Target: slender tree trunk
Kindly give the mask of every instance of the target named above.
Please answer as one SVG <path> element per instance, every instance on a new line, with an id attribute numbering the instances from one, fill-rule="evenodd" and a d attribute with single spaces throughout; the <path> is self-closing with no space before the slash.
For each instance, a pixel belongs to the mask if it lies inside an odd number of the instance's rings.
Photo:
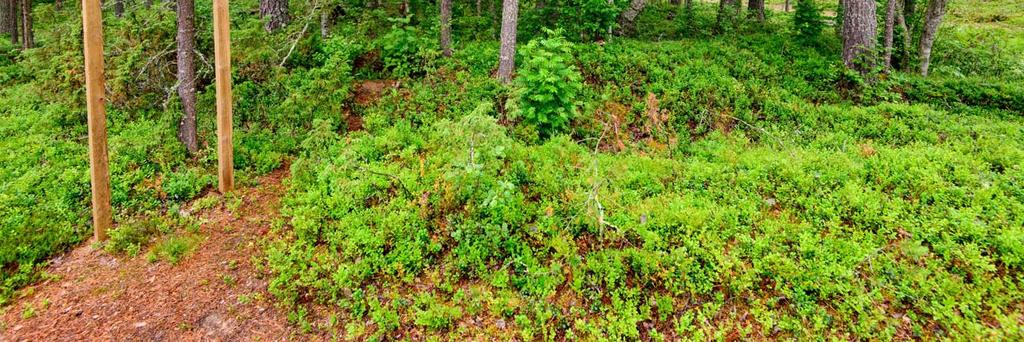
<path id="1" fill-rule="evenodd" d="M 503 0 L 502 21 L 500 39 L 501 44 L 499 56 L 499 63 L 497 75 L 497 79 L 503 84 L 507 84 L 511 81 L 515 63 L 515 56 L 518 14 L 518 0 Z"/>
<path id="2" fill-rule="evenodd" d="M 320 19 L 320 32 L 321 38 L 327 38 L 329 34 L 331 22 L 332 10 L 329 6 L 326 8 L 322 9 Z"/>
<path id="3" fill-rule="evenodd" d="M 898 12 L 895 19 L 898 26 L 901 28 L 902 32 L 903 47 L 901 57 L 901 66 L 905 71 L 909 71 L 911 53 L 912 40 L 911 31 L 906 20 L 903 12 Z"/>
<path id="4" fill-rule="evenodd" d="M 195 9 L 194 0 L 177 0 L 177 63 L 178 93 L 182 103 L 183 115 L 179 128 L 179 139 L 190 153 L 198 152 L 198 141 L 196 123 L 196 94 L 195 81 L 196 77 L 194 61 L 195 37 L 194 19 Z"/>
<path id="5" fill-rule="evenodd" d="M 790 12 L 790 0 L 785 0 L 784 9 L 785 12 Z"/>
<path id="6" fill-rule="evenodd" d="M 765 20 L 765 0 L 748 0 L 748 16 L 754 19 L 759 22 L 763 23 Z"/>
<path id="7" fill-rule="evenodd" d="M 884 34 L 884 38 L 883 42 L 884 46 L 884 55 L 883 59 L 884 67 L 887 70 L 891 69 L 892 64 L 891 64 L 893 48 L 894 30 L 897 0 L 888 0 L 885 18 Z"/>
<path id="8" fill-rule="evenodd" d="M 58 10 L 58 11 L 63 9 L 63 0 L 55 0 L 54 5 L 55 5 L 55 9 Z"/>
<path id="9" fill-rule="evenodd" d="M 114 9 L 115 16 L 119 18 L 123 16 L 125 8 L 124 1 L 125 0 L 115 0 Z"/>
<path id="10" fill-rule="evenodd" d="M 620 15 L 618 22 L 619 24 L 619 30 L 618 34 L 623 35 L 633 33 L 635 30 L 635 24 L 636 20 L 647 5 L 647 0 L 631 0 L 629 4 Z"/>
<path id="11" fill-rule="evenodd" d="M 260 0 L 260 15 L 265 21 L 264 29 L 268 32 L 273 32 L 287 25 L 290 21 L 288 0 Z"/>
<path id="12" fill-rule="evenodd" d="M 875 66 L 875 51 L 877 31 L 876 4 L 875 0 L 846 0 L 843 7 L 843 61 L 847 67 L 858 71 L 862 74 L 867 74 Z"/>
<path id="13" fill-rule="evenodd" d="M 21 17 L 22 47 L 24 49 L 29 49 L 34 47 L 34 33 L 32 17 L 32 0 L 21 0 L 21 11 L 22 19 Z"/>
<path id="14" fill-rule="evenodd" d="M 452 53 L 451 44 L 452 44 L 451 31 L 452 4 L 452 0 L 440 0 L 440 20 L 441 24 L 440 41 L 440 45 L 443 57 L 451 57 Z"/>
<path id="15" fill-rule="evenodd" d="M 947 0 L 931 0 L 926 10 L 925 17 L 924 27 L 921 35 L 920 50 L 919 54 L 921 59 L 920 72 L 922 76 L 927 76 L 929 71 L 930 57 L 933 44 L 945 13 Z"/>

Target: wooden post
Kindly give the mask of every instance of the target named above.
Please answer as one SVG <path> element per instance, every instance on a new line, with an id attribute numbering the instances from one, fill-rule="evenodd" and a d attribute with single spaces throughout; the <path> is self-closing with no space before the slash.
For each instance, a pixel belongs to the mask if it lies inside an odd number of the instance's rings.
<path id="1" fill-rule="evenodd" d="M 105 89 L 104 82 L 103 39 L 100 0 L 82 0 L 83 31 L 88 125 L 88 138 L 89 150 L 93 221 L 95 238 L 99 241 L 105 240 L 107 231 L 112 226 L 112 213 L 110 202 L 111 195 L 108 164 L 107 137 L 104 93 Z"/>
<path id="2" fill-rule="evenodd" d="M 233 175 L 232 108 L 232 102 L 230 52 L 230 25 L 227 0 L 213 0 L 214 33 L 217 119 L 218 151 L 218 164 L 219 190 L 223 195 L 234 189 Z"/>

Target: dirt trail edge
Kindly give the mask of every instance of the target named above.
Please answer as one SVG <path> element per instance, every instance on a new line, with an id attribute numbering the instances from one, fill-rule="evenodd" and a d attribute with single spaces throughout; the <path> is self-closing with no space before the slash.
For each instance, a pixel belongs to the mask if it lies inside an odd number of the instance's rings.
<path id="1" fill-rule="evenodd" d="M 222 203 L 194 214 L 202 221 L 199 232 L 203 240 L 175 266 L 165 262 L 151 263 L 142 255 L 133 258 L 117 257 L 93 248 L 91 240 L 53 260 L 46 271 L 56 277 L 23 290 L 24 295 L 0 313 L 0 341 L 23 341 L 142 340 L 153 341 L 240 340 L 285 340 L 296 336 L 296 330 L 288 325 L 285 313 L 274 306 L 266 290 L 267 279 L 254 268 L 252 257 L 262 255 L 258 241 L 269 231 L 272 221 L 278 217 L 280 200 L 285 191 L 281 181 L 289 175 L 284 168 L 259 179 L 259 186 L 239 189 L 236 194 L 242 201 L 234 212 Z"/>

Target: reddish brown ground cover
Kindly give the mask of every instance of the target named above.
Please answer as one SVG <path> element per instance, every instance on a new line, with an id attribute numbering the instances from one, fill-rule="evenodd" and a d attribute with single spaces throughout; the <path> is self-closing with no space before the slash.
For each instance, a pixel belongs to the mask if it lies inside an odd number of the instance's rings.
<path id="1" fill-rule="evenodd" d="M 260 255 L 259 239 L 269 232 L 271 223 L 277 216 L 287 171 L 280 170 L 259 179 L 260 186 L 241 189 L 236 193 L 243 201 L 234 213 L 223 204 L 195 213 L 203 222 L 198 233 L 204 239 L 175 266 L 165 262 L 151 263 L 144 257 L 118 257 L 93 247 L 94 243 L 88 242 L 53 260 L 46 271 L 53 278 L 22 290 L 22 296 L 0 313 L 0 341 L 44 341 L 123 340 L 170 341 L 197 340 L 282 340 L 297 336 L 295 328 L 289 325 L 284 311 L 275 307 L 266 289 L 266 276 L 253 265 L 253 257 Z M 30 306 L 32 315 L 25 314 Z"/>

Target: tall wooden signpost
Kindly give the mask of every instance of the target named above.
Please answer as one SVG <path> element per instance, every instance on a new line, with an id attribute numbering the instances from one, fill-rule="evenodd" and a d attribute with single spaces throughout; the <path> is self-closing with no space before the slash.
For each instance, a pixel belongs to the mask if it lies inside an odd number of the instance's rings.
<path id="1" fill-rule="evenodd" d="M 225 194 L 233 190 L 234 186 L 233 175 L 232 110 L 231 70 L 230 55 L 230 23 L 228 7 L 228 0 L 213 0 L 215 60 L 217 123 L 218 175 L 220 192 Z"/>
<path id="2" fill-rule="evenodd" d="M 88 138 L 92 197 L 92 205 L 94 233 L 97 240 L 105 240 L 107 231 L 112 226 L 112 212 L 110 202 L 111 191 L 108 164 L 105 100 L 102 20 L 101 15 L 100 0 L 82 0 L 82 6 L 84 50 L 87 106 Z"/>
<path id="3" fill-rule="evenodd" d="M 112 224 L 111 196 L 106 127 L 102 19 L 100 0 L 82 0 L 83 38 L 85 64 L 88 135 L 94 233 L 97 240 L 101 241 L 106 239 L 108 230 Z M 230 52 L 230 25 L 227 0 L 213 0 L 217 111 L 217 137 L 219 189 L 221 193 L 233 192 L 232 102 Z"/>

